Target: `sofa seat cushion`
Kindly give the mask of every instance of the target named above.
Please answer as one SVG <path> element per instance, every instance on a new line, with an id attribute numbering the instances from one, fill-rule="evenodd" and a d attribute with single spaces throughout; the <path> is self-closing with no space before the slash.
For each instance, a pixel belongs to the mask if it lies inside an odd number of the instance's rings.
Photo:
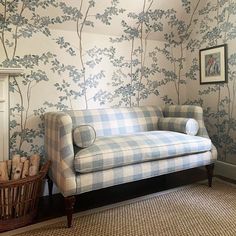
<path id="1" fill-rule="evenodd" d="M 152 131 L 148 132 L 142 132 L 130 135 L 113 136 L 101 137 L 97 137 L 96 141 L 89 147 L 78 151 L 75 156 L 74 165 L 76 171 L 80 173 L 86 173 L 103 170 L 126 165 L 156 160 L 197 153 L 199 153 L 211 150 L 212 145 L 210 139 L 197 136 L 192 136 L 180 133 L 169 131 Z"/>

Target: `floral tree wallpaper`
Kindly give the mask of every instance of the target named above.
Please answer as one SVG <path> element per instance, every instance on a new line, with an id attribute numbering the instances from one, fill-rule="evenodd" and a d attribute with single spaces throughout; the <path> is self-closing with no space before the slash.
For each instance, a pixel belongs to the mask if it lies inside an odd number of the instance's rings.
<path id="1" fill-rule="evenodd" d="M 236 39 L 236 2 L 232 0 L 216 0 L 214 1 L 201 1 L 198 7 L 197 18 L 194 19 L 194 23 L 191 27 L 192 34 L 191 35 L 186 43 L 186 53 L 188 60 L 188 65 L 186 65 L 186 69 L 188 80 L 186 88 L 188 92 L 188 102 L 201 105 L 205 109 L 206 124 L 210 135 L 219 152 L 219 159 L 236 165 L 236 98 L 236 49 L 235 45 Z M 199 49 L 215 46 L 227 43 L 228 47 L 228 83 L 205 85 L 199 85 L 199 70 L 198 57 Z"/>
<path id="2" fill-rule="evenodd" d="M 25 156 L 35 152 L 44 155 L 43 140 L 44 135 L 43 118 L 44 112 L 72 109 L 86 109 L 98 107 L 137 106 L 149 104 L 162 106 L 166 104 L 199 104 L 204 108 L 208 129 L 213 140 L 220 152 L 220 160 L 236 164 L 235 156 L 236 150 L 235 131 L 236 127 L 235 114 L 235 62 L 236 56 L 233 44 L 236 37 L 235 25 L 236 5 L 233 0 L 196 1 L 182 0 L 174 1 L 174 5 L 163 0 L 156 1 L 152 0 L 90 0 L 70 1 L 48 0 L 0 0 L 0 67 L 23 67 L 25 72 L 22 76 L 10 78 L 10 141 L 11 153 L 20 153 Z M 199 85 L 199 68 L 198 55 L 199 49 L 227 42 L 229 46 L 229 84 Z"/>

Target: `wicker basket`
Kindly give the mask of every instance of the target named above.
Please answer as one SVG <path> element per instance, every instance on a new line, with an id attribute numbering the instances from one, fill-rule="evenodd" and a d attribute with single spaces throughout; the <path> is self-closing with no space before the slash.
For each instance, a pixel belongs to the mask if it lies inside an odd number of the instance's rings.
<path id="1" fill-rule="evenodd" d="M 37 213 L 38 204 L 39 198 L 41 194 L 43 181 L 48 171 L 49 166 L 51 162 L 46 162 L 41 168 L 39 174 L 35 176 L 29 177 L 22 179 L 9 181 L 0 183 L 0 232 L 14 229 L 20 227 L 24 226 L 32 222 Z"/>

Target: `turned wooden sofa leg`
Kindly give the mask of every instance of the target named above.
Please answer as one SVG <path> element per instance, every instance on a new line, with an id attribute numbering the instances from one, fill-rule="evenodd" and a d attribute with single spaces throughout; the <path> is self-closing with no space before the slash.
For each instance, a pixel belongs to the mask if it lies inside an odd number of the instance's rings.
<path id="1" fill-rule="evenodd" d="M 67 224 L 68 228 L 70 228 L 72 224 L 72 216 L 73 212 L 76 199 L 75 196 L 68 196 L 70 197 L 66 197 L 64 198 L 65 202 L 65 209 L 67 217 Z"/>
<path id="2" fill-rule="evenodd" d="M 212 185 L 212 181 L 214 168 L 214 164 L 208 164 L 210 165 L 206 165 L 207 174 L 208 182 L 208 186 L 211 187 Z"/>
<path id="3" fill-rule="evenodd" d="M 53 187 L 53 182 L 49 176 L 47 176 L 48 185 L 48 189 L 50 198 L 52 197 Z"/>

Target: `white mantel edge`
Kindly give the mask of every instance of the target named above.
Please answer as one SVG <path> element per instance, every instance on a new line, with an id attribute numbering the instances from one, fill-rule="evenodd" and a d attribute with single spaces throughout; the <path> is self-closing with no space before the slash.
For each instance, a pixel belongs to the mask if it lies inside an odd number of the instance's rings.
<path id="1" fill-rule="evenodd" d="M 0 66 L 0 75 L 18 75 L 23 73 L 24 71 L 24 69 L 22 68 L 1 68 Z"/>
<path id="2" fill-rule="evenodd" d="M 1 129 L 0 136 L 0 161 L 8 160 L 9 158 L 9 80 L 10 76 L 16 76 L 20 75 L 25 71 L 21 68 L 12 68 L 0 67 L 0 131 Z"/>

